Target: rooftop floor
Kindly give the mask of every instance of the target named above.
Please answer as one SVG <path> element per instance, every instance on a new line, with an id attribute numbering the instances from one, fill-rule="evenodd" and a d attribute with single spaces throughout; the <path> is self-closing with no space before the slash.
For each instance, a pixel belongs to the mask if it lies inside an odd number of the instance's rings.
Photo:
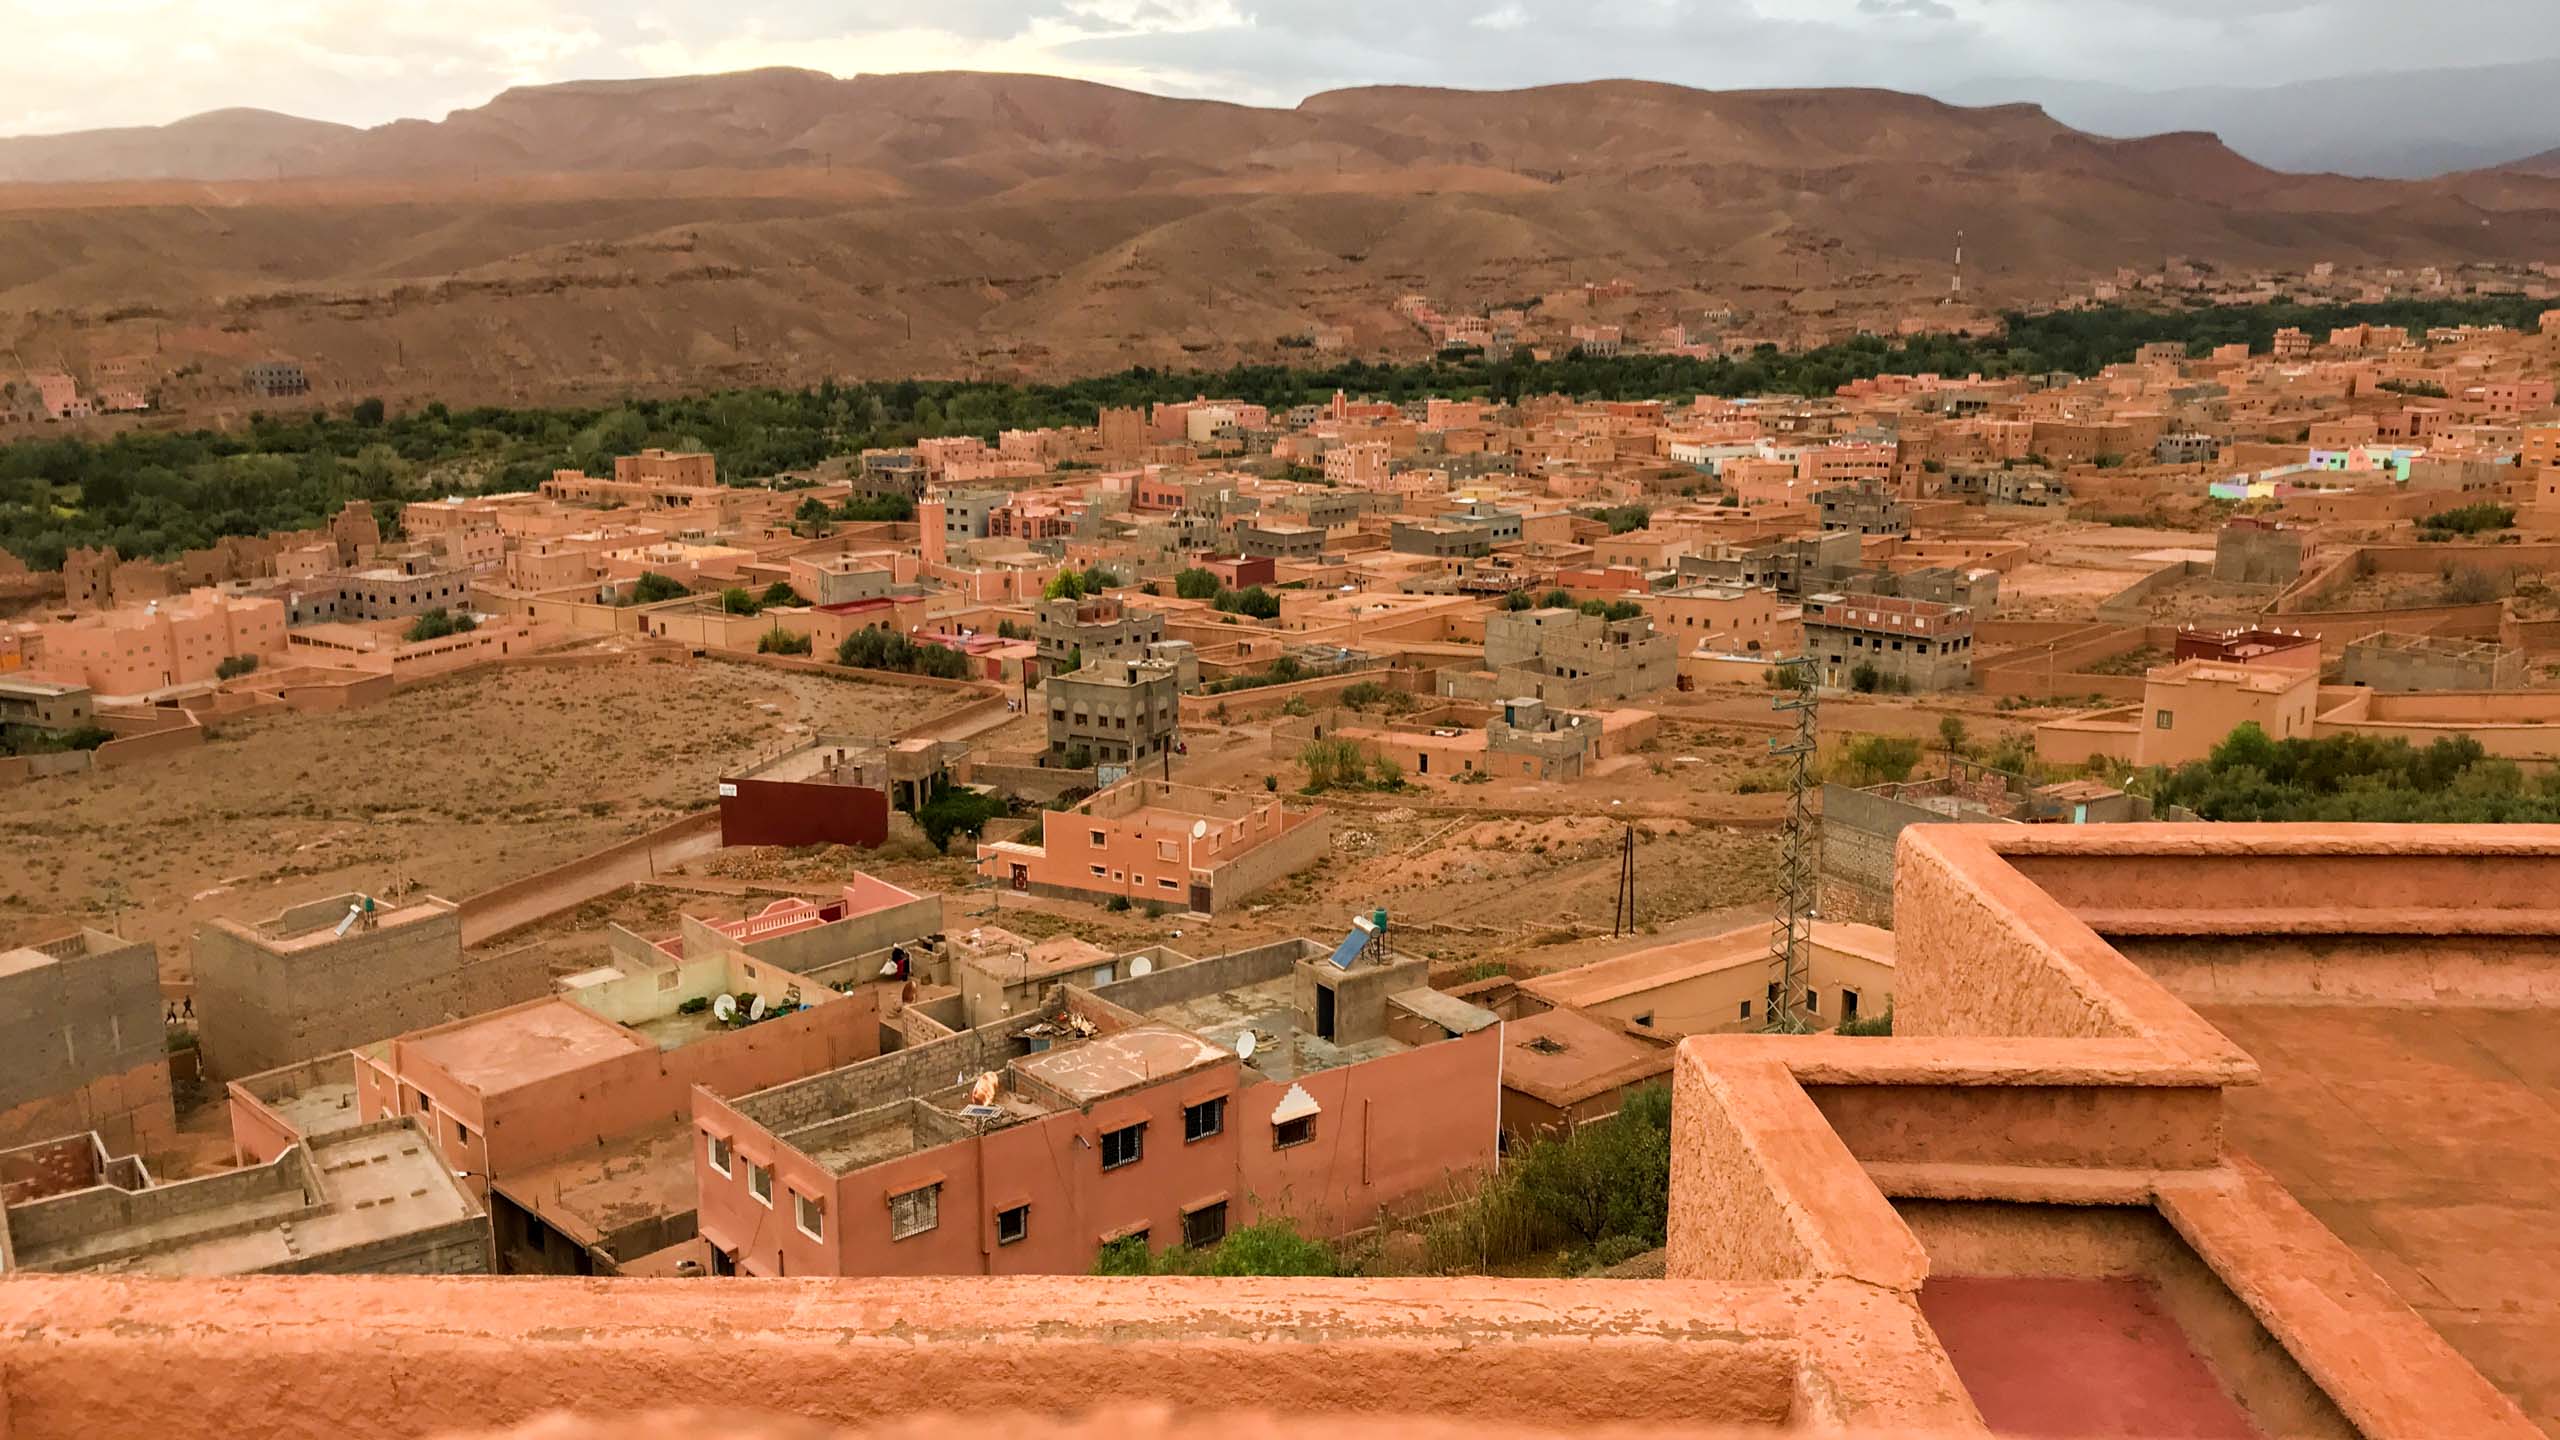
<path id="1" fill-rule="evenodd" d="M 1345 1047 L 1300 1029 L 1294 1005 L 1294 976 L 1285 976 L 1150 1010 L 1149 1019 L 1195 1033 L 1220 1048 L 1232 1051 L 1239 1035 L 1249 1027 L 1256 1033 L 1256 1049 L 1250 1065 L 1270 1079 L 1289 1079 L 1409 1049 L 1401 1042 L 1384 1036 Z"/>
<path id="2" fill-rule="evenodd" d="M 2551 1164 L 2551 1137 L 2560 1122 L 2560 1048 L 2551 1041 L 2558 1016 L 2553 1011 L 2287 1005 L 2198 1006 L 2200 1013 L 2260 1062 L 2263 1084 L 2226 1093 L 2228 1143 L 2272 1172 L 2305 1206 L 2364 1259 L 2467 1360 L 2520 1405 L 2546 1432 L 2560 1436 L 2560 1168 Z"/>
<path id="3" fill-rule="evenodd" d="M 271 1110 L 304 1137 L 317 1137 L 352 1127 L 363 1120 L 354 1082 L 350 1081 L 320 1083 L 267 1103 Z"/>
<path id="4" fill-rule="evenodd" d="M 622 1026 L 602 1018 L 563 998 L 498 1012 L 409 1038 L 402 1042 L 467 1085 L 487 1094 L 570 1073 L 648 1042 Z"/>
<path id="5" fill-rule="evenodd" d="M 665 1217 L 694 1213 L 698 1202 L 698 1185 L 694 1162 L 695 1131 L 689 1121 L 680 1120 L 506 1176 L 497 1188 L 582 1245 L 604 1245 L 620 1232 Z"/>
<path id="6" fill-rule="evenodd" d="M 2146 1281 L 2124 1278 L 1933 1278 L 1920 1291 L 1922 1310 L 1994 1435 L 2054 1440 L 2259 1440 L 2260 1433 L 2227 1393 Z"/>

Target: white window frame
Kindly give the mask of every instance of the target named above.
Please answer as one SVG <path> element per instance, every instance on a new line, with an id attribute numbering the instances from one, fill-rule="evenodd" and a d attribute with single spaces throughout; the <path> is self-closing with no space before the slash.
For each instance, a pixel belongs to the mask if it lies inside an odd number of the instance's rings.
<path id="1" fill-rule="evenodd" d="M 824 1241 L 824 1206 L 815 1198 L 794 1188 L 790 1191 L 794 1202 L 793 1213 L 795 1228 L 812 1240 Z"/>
<path id="2" fill-rule="evenodd" d="M 773 1175 L 771 1167 L 750 1161 L 748 1167 L 748 1187 L 751 1197 L 768 1209 L 773 1207 L 772 1193 Z"/>
<path id="3" fill-rule="evenodd" d="M 711 1169 L 725 1178 L 734 1178 L 734 1156 L 732 1144 L 724 1137 L 714 1134 L 706 1134 L 707 1145 L 706 1159 Z"/>

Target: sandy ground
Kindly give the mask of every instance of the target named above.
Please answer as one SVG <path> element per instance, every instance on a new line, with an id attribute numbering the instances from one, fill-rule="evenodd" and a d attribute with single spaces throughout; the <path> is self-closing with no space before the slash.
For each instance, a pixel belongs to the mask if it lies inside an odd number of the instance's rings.
<path id="1" fill-rule="evenodd" d="M 164 974 L 183 970 L 186 937 L 204 917 L 264 918 L 291 903 L 347 889 L 386 889 L 403 879 L 452 899 L 554 864 L 712 803 L 719 771 L 796 743 L 811 727 L 887 733 L 950 706 L 938 693 L 704 661 L 699 664 L 482 671 L 404 692 L 380 707 L 343 715 L 280 715 L 233 723 L 201 749 L 146 765 L 0 790 L 0 942 L 42 939 L 81 923 L 106 924 L 161 946 Z"/>

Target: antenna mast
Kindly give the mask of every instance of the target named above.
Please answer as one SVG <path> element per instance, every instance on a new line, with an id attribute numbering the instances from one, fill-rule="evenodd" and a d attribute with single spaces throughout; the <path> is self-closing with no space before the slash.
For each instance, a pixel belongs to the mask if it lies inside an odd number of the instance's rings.
<path id="1" fill-rule="evenodd" d="M 1772 710 L 1795 715 L 1794 734 L 1770 739 L 1769 752 L 1788 761 L 1789 805 L 1783 829 L 1777 910 L 1771 935 L 1768 967 L 1770 979 L 1763 1030 L 1774 1033 L 1803 1033 L 1808 1029 L 1803 1014 L 1814 903 L 1815 823 L 1811 811 L 1811 764 L 1818 745 L 1818 671 L 1808 653 L 1774 661 L 1786 684 L 1772 702 Z"/>

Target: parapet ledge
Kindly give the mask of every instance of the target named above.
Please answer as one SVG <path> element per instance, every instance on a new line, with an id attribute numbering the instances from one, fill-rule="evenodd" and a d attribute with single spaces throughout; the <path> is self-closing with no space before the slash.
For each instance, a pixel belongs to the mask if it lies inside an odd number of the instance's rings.
<path id="1" fill-rule="evenodd" d="M 2340 1409 L 2359 1434 L 2374 1440 L 2423 1440 L 2452 1435 L 2472 1440 L 2534 1440 L 2542 1433 L 2348 1247 L 2263 1170 L 2242 1156 L 2228 1154 L 2221 1168 L 2155 1177 L 2155 1209 Z"/>
<path id="2" fill-rule="evenodd" d="M 2148 1040 L 1957 1036 L 1848 1037 L 1844 1036 L 1713 1035 L 1692 1038 L 1683 1046 L 1697 1046 L 1718 1067 L 1768 1063 L 1785 1069 L 1799 1085 L 2219 1088 L 2257 1083 L 2259 1068 L 2243 1051 L 2183 1056 Z"/>

